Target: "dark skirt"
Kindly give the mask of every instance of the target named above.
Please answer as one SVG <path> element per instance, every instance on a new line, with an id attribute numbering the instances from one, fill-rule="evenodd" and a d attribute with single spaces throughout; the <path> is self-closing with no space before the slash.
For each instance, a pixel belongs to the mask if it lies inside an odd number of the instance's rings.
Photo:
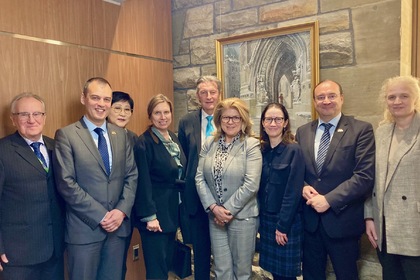
<path id="1" fill-rule="evenodd" d="M 275 239 L 276 224 L 278 220 L 277 215 L 273 215 L 265 213 L 260 213 L 260 225 L 259 229 L 260 235 L 260 257 L 259 264 L 261 268 L 274 274 L 285 277 L 295 277 L 301 275 L 301 268 L 303 236 L 303 226 L 301 214 L 297 214 L 294 220 L 290 231 L 287 235 L 288 241 L 285 246 L 278 245 Z"/>

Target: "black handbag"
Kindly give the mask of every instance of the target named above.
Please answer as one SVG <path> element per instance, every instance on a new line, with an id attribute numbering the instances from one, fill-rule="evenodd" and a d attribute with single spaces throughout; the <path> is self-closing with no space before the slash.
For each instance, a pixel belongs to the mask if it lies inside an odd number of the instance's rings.
<path id="1" fill-rule="evenodd" d="M 192 275 L 191 264 L 191 248 L 180 241 L 179 240 L 175 240 L 174 252 L 172 262 L 172 266 L 171 271 L 175 273 L 176 275 L 182 279 Z"/>

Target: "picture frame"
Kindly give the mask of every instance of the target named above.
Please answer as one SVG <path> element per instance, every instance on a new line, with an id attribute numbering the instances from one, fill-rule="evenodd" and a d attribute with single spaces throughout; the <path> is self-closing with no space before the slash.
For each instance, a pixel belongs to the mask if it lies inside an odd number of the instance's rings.
<path id="1" fill-rule="evenodd" d="M 254 132 L 259 135 L 259 129 L 261 113 L 268 103 L 276 101 L 283 104 L 288 111 L 293 134 L 298 127 L 314 119 L 315 115 L 312 94 L 313 89 L 319 81 L 319 27 L 316 21 L 301 24 L 228 37 L 216 40 L 216 57 L 217 75 L 222 83 L 222 98 L 238 97 L 248 104 L 253 125 Z"/>

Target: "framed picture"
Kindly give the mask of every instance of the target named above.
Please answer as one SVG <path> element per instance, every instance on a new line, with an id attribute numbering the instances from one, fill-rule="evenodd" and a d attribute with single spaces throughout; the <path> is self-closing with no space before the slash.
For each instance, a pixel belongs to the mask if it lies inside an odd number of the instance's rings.
<path id="1" fill-rule="evenodd" d="M 261 113 L 267 104 L 276 101 L 283 104 L 288 110 L 293 133 L 300 126 L 315 118 L 315 112 L 313 104 L 312 90 L 319 80 L 319 32 L 318 21 L 308 23 L 234 36 L 216 40 L 216 52 L 217 74 L 223 85 L 223 98 L 238 97 L 247 102 L 254 125 L 253 129 L 258 135 Z"/>

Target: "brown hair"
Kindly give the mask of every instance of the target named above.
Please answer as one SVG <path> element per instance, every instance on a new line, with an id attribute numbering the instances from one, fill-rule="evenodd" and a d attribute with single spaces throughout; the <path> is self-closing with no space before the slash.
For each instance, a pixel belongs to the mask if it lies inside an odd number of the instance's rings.
<path id="1" fill-rule="evenodd" d="M 265 130 L 264 131 L 263 123 L 265 116 L 266 112 L 271 108 L 276 108 L 280 109 L 283 113 L 284 117 L 284 122 L 288 121 L 287 122 L 287 124 L 284 128 L 282 132 L 282 142 L 286 144 L 294 143 L 294 136 L 291 131 L 291 125 L 288 112 L 286 108 L 281 104 L 276 102 L 272 102 L 274 103 L 269 103 L 264 109 L 261 115 L 260 124 L 260 139 L 262 147 L 263 148 L 265 148 L 268 144 L 269 146 L 269 138 Z"/>

